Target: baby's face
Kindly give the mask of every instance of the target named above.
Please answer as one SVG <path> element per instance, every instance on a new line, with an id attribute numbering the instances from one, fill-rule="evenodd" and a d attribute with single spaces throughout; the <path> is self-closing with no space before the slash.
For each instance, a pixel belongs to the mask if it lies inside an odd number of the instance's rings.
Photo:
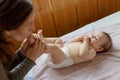
<path id="1" fill-rule="evenodd" d="M 102 46 L 101 45 L 105 44 L 105 42 L 106 44 L 108 40 L 109 42 L 109 38 L 102 32 L 96 32 L 96 33 L 88 35 L 90 39 L 90 44 L 93 48 L 97 50 L 98 49 Z"/>

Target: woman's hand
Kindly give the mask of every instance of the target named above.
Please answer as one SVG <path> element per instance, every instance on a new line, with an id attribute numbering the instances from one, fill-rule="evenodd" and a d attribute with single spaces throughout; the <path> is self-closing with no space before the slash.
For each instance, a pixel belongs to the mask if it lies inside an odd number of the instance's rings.
<path id="1" fill-rule="evenodd" d="M 46 47 L 46 45 L 44 41 L 40 40 L 38 36 L 37 36 L 35 37 L 34 38 L 34 43 L 31 44 L 27 49 L 26 56 L 30 59 L 34 61 L 39 57 L 41 56 L 41 55 L 44 51 Z"/>
<path id="2" fill-rule="evenodd" d="M 34 34 L 32 35 L 23 41 L 20 48 L 19 49 L 20 53 L 25 56 L 26 56 L 30 59 L 34 61 L 43 53 L 46 46 L 45 42 L 39 39 L 38 35 Z"/>
<path id="3" fill-rule="evenodd" d="M 32 35 L 30 36 L 24 40 L 19 48 L 19 53 L 20 51 L 21 55 L 26 56 L 26 53 L 29 46 L 34 43 L 34 39 Z"/>

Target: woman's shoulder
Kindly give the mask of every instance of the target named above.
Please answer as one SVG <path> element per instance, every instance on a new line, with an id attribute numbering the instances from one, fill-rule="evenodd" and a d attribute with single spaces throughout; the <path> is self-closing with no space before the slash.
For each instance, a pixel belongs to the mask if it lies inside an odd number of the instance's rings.
<path id="1" fill-rule="evenodd" d="M 0 63 L 1 61 L 1 57 L 3 57 L 4 53 L 4 49 L 3 51 L 0 47 Z"/>
<path id="2" fill-rule="evenodd" d="M 0 61 L 0 71 L 1 79 L 0 80 L 8 80 L 8 78 L 4 70 L 1 60 Z"/>
<path id="3" fill-rule="evenodd" d="M 0 49 L 0 58 L 3 54 L 4 56 L 5 51 L 1 48 Z"/>

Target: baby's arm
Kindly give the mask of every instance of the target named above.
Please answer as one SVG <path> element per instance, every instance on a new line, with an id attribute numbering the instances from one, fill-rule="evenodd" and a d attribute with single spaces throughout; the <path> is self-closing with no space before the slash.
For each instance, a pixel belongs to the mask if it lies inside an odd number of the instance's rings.
<path id="1" fill-rule="evenodd" d="M 85 36 L 81 35 L 83 36 L 78 36 L 74 37 L 70 40 L 71 44 L 73 42 L 83 42 L 83 37 Z"/>
<path id="2" fill-rule="evenodd" d="M 86 60 L 86 61 L 90 60 L 94 58 L 96 54 L 96 51 L 94 49 L 90 48 L 89 43 L 89 39 L 90 38 L 86 37 L 85 36 L 84 41 L 80 49 L 79 53 L 80 57 Z"/>
<path id="3" fill-rule="evenodd" d="M 80 57 L 84 57 L 83 58 L 87 56 L 89 52 L 89 38 L 87 37 L 85 37 L 80 49 L 79 52 Z"/>

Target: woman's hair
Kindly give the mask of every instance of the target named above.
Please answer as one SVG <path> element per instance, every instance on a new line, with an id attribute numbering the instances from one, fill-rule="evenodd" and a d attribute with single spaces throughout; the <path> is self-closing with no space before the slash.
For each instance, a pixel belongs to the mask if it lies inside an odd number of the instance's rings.
<path id="1" fill-rule="evenodd" d="M 25 20 L 31 12 L 33 8 L 29 1 L 30 0 L 3 0 L 0 4 L 0 29 L 5 30 L 13 30 L 18 28 Z"/>
<path id="2" fill-rule="evenodd" d="M 10 73 L 7 71 L 9 70 L 9 66 L 13 59 L 13 57 L 15 54 L 13 55 L 12 51 L 10 50 L 11 44 L 12 43 L 8 42 L 5 36 L 4 31 L 7 30 L 7 31 L 14 30 L 20 27 L 27 18 L 31 13 L 33 9 L 32 2 L 31 4 L 30 0 L 0 0 L 0 61 L 1 61 L 6 72 L 6 73 Z"/>

